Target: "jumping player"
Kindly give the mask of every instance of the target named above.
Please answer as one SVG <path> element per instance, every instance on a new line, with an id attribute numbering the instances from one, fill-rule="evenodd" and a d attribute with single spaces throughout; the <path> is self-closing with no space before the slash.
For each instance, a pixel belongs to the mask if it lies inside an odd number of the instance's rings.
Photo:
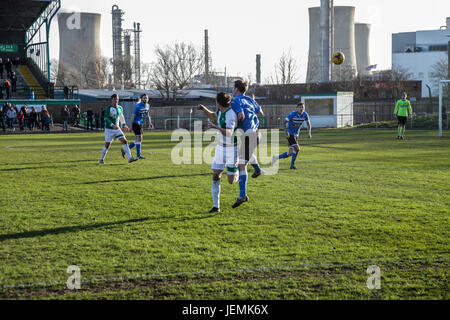
<path id="1" fill-rule="evenodd" d="M 212 181 L 211 192 L 213 200 L 213 207 L 208 213 L 220 212 L 220 181 L 226 165 L 227 169 L 228 182 L 231 184 L 235 184 L 238 180 L 237 169 L 237 164 L 238 160 L 237 155 L 237 140 L 234 134 L 237 124 L 237 116 L 230 107 L 231 97 L 227 94 L 221 92 L 217 94 L 216 100 L 217 108 L 217 112 L 212 112 L 202 105 L 200 105 L 196 108 L 203 111 L 210 120 L 217 120 L 217 125 L 211 122 L 210 125 L 212 128 L 217 129 L 218 140 L 212 165 L 213 174 Z"/>
<path id="2" fill-rule="evenodd" d="M 298 136 L 300 132 L 302 125 L 305 120 L 308 128 L 308 138 L 311 139 L 311 126 L 309 116 L 305 110 L 305 105 L 301 102 L 297 104 L 297 110 L 289 113 L 285 120 L 286 133 L 286 137 L 288 141 L 289 151 L 277 156 L 272 157 L 272 166 L 277 160 L 287 158 L 292 156 L 290 169 L 296 170 L 295 164 L 296 158 L 299 152 L 300 148 L 298 141 Z"/>
<path id="3" fill-rule="evenodd" d="M 146 117 L 148 120 L 150 129 L 154 128 L 153 122 L 152 124 L 151 119 L 149 112 L 151 106 L 147 103 L 149 99 L 147 94 L 143 94 L 140 98 L 140 102 L 136 105 L 131 119 L 132 126 L 132 130 L 134 131 L 136 137 L 135 141 L 129 144 L 130 149 L 136 147 L 137 155 L 137 159 L 145 159 L 141 154 L 141 146 L 143 139 L 143 128 Z M 124 158 L 125 154 L 122 149 L 122 155 Z"/>
<path id="4" fill-rule="evenodd" d="M 259 124 L 258 115 L 263 116 L 263 112 L 261 108 L 255 100 L 249 97 L 244 95 L 248 89 L 248 83 L 238 79 L 234 84 L 233 95 L 234 96 L 231 107 L 237 115 L 238 121 L 238 128 L 242 130 L 244 134 L 242 136 L 241 145 L 239 151 L 239 163 L 238 167 L 239 171 L 239 184 L 240 194 L 236 201 L 232 206 L 233 209 L 248 201 L 249 199 L 246 192 L 247 188 L 247 180 L 248 176 L 247 171 L 247 166 L 250 160 L 255 171 L 252 177 L 257 178 L 261 173 L 261 169 L 254 156 L 253 155 L 260 139 L 258 130 Z"/>
<path id="5" fill-rule="evenodd" d="M 397 117 L 398 121 L 398 134 L 397 139 L 399 139 L 403 140 L 403 136 L 405 132 L 406 123 L 409 112 L 409 117 L 413 116 L 412 115 L 412 110 L 411 106 L 410 101 L 406 99 L 407 97 L 407 93 L 403 92 L 401 100 L 398 100 L 395 106 L 394 113 Z"/>
<path id="6" fill-rule="evenodd" d="M 102 151 L 101 157 L 99 163 L 104 164 L 104 159 L 111 144 L 113 140 L 117 139 L 123 144 L 122 148 L 125 154 L 127 155 L 129 164 L 139 159 L 131 157 L 131 152 L 128 146 L 127 141 L 123 132 L 120 127 L 122 123 L 124 125 L 123 127 L 128 133 L 130 130 L 127 125 L 123 115 L 123 108 L 119 104 L 119 98 L 118 94 L 113 94 L 111 97 L 111 105 L 106 108 L 104 113 L 105 123 L 105 145 Z"/>

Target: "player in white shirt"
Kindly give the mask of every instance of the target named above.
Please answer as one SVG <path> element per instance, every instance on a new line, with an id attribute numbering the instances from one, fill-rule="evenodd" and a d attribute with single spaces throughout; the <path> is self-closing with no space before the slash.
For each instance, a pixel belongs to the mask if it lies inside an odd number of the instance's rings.
<path id="1" fill-rule="evenodd" d="M 123 108 L 119 104 L 119 97 L 116 93 L 111 96 L 111 105 L 105 109 L 104 117 L 105 121 L 105 145 L 102 152 L 100 160 L 100 164 L 105 164 L 104 159 L 108 151 L 112 141 L 116 139 L 122 143 L 122 147 L 123 151 L 128 157 L 128 162 L 133 162 L 139 159 L 132 157 L 126 138 L 120 126 L 124 123 L 124 129 L 129 132 L 130 130 L 126 124 L 123 114 Z"/>
<path id="2" fill-rule="evenodd" d="M 210 120 L 217 120 L 217 125 L 211 122 L 210 123 L 211 127 L 218 130 L 218 140 L 212 165 L 213 174 L 211 191 L 213 200 L 213 207 L 208 213 L 220 212 L 220 180 L 226 166 L 227 170 L 228 181 L 231 185 L 238 181 L 238 167 L 237 169 L 238 156 L 237 139 L 234 133 L 237 126 L 237 116 L 230 106 L 232 98 L 227 94 L 221 92 L 218 93 L 216 98 L 217 108 L 218 108 L 216 112 L 211 111 L 201 104 L 197 108 L 198 110 L 202 110 Z"/>

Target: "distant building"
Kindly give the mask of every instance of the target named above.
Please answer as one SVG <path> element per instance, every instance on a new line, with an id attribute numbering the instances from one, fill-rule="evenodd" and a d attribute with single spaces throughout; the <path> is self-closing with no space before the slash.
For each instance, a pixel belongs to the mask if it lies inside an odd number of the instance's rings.
<path id="1" fill-rule="evenodd" d="M 450 18 L 447 17 L 445 26 L 438 30 L 428 30 L 424 31 L 408 32 L 392 34 L 392 65 L 393 69 L 404 69 L 411 74 L 410 80 L 422 81 L 422 97 L 429 97 L 429 92 L 427 85 L 431 88 L 432 97 L 438 95 L 438 87 L 432 77 L 432 66 L 441 60 L 448 61 L 448 46 L 450 39 Z"/>

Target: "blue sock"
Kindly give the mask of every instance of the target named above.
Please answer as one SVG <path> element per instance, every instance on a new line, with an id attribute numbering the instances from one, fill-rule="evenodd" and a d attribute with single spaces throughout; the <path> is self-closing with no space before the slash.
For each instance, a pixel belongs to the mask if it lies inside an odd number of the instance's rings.
<path id="1" fill-rule="evenodd" d="M 290 152 L 286 152 L 278 156 L 278 159 L 282 159 L 287 158 L 290 156 L 289 153 Z"/>
<path id="2" fill-rule="evenodd" d="M 291 166 L 295 166 L 294 165 L 297 155 L 297 153 L 295 152 L 292 153 Z"/>
<path id="3" fill-rule="evenodd" d="M 250 164 L 253 166 L 255 172 L 260 172 L 261 170 L 261 169 L 258 163 L 254 164 Z"/>
<path id="4" fill-rule="evenodd" d="M 141 143 L 139 142 L 134 145 L 136 145 L 137 157 L 139 158 L 141 155 Z"/>
<path id="5" fill-rule="evenodd" d="M 135 142 L 131 142 L 129 145 L 129 148 L 132 149 L 135 145 L 136 143 Z"/>
<path id="6" fill-rule="evenodd" d="M 247 171 L 245 170 L 243 171 L 239 171 L 239 180 L 240 196 L 241 198 L 245 196 L 246 196 L 247 178 Z"/>

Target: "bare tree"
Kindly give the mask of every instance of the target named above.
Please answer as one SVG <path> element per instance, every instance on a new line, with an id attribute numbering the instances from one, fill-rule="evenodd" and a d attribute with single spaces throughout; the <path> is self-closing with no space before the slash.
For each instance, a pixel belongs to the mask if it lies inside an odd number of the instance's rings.
<path id="1" fill-rule="evenodd" d="M 176 90 L 181 90 L 185 88 L 190 85 L 193 77 L 198 74 L 203 72 L 204 64 L 204 54 L 202 50 L 198 50 L 193 44 L 180 43 L 176 43 L 171 47 L 172 55 L 173 59 L 172 59 L 174 68 L 172 69 L 173 77 L 175 82 L 174 95 L 174 100 L 176 100 Z"/>
<path id="2" fill-rule="evenodd" d="M 172 52 L 169 46 L 164 47 L 164 48 L 157 46 L 155 50 L 156 62 L 152 63 L 150 71 L 150 79 L 151 83 L 161 94 L 161 96 L 168 100 L 170 99 L 170 94 L 174 89 L 176 85 L 172 70 L 174 62 L 173 59 Z"/>
<path id="3" fill-rule="evenodd" d="M 297 81 L 298 73 L 298 65 L 297 61 L 292 54 L 291 49 L 287 52 L 283 52 L 280 58 L 274 67 L 274 76 L 271 75 L 269 79 L 270 83 L 280 85 L 282 89 L 281 96 L 282 99 L 291 99 L 290 85 Z"/>
<path id="4" fill-rule="evenodd" d="M 173 99 L 176 100 L 177 90 L 182 90 L 191 84 L 193 77 L 203 71 L 204 63 L 204 59 L 202 51 L 197 49 L 194 45 L 183 43 L 175 43 L 175 44 L 162 47 L 157 46 L 155 52 L 157 59 L 151 66 L 150 71 L 150 82 L 155 88 L 161 92 L 162 96 L 169 100 L 172 94 Z"/>
<path id="5" fill-rule="evenodd" d="M 431 78 L 433 85 L 437 90 L 439 85 L 440 80 L 449 80 L 448 58 L 444 58 L 446 59 L 441 59 L 431 66 Z M 448 83 L 446 84 L 445 84 L 443 90 L 447 91 L 449 87 Z"/>

